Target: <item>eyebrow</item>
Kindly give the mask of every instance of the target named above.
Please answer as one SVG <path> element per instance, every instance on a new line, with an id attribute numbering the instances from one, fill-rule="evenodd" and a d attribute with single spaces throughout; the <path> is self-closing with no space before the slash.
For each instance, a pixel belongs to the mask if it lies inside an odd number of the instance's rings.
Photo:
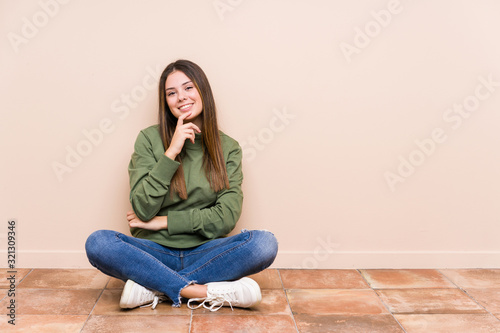
<path id="1" fill-rule="evenodd" d="M 184 83 L 180 86 L 183 86 L 189 83 L 192 83 L 192 81 L 188 81 Z M 170 88 L 166 88 L 166 90 L 176 89 L 173 87 L 168 87 Z"/>

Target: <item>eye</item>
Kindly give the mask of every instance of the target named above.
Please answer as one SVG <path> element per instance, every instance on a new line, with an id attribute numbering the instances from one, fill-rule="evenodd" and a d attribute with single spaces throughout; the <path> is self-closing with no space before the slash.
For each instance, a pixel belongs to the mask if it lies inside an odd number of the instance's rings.
<path id="1" fill-rule="evenodd" d="M 174 92 L 168 92 L 167 94 L 167 98 L 169 96 L 171 96 L 176 93 Z"/>
<path id="2" fill-rule="evenodd" d="M 186 90 L 190 90 L 194 87 L 191 86 L 188 86 L 187 85 Z"/>

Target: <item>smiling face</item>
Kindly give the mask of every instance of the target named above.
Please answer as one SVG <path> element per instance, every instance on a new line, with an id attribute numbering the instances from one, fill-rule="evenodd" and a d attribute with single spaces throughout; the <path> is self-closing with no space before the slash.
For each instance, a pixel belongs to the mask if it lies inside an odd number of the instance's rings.
<path id="1" fill-rule="evenodd" d="M 165 85 L 166 102 L 170 110 L 175 117 L 179 118 L 180 115 L 191 112 L 192 113 L 189 117 L 185 118 L 184 122 L 192 122 L 201 128 L 202 122 L 201 114 L 203 110 L 203 105 L 201 97 L 194 83 L 182 72 L 177 70 L 168 75 Z"/>

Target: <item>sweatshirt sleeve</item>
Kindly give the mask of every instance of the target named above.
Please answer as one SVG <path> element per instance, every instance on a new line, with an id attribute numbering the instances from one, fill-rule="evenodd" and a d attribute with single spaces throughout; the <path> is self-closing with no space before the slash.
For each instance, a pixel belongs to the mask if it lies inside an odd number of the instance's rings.
<path id="1" fill-rule="evenodd" d="M 173 176 L 179 167 L 180 163 L 171 159 L 164 155 L 161 155 L 158 160 L 154 157 L 152 143 L 141 130 L 135 143 L 134 149 L 128 169 L 129 173 L 131 190 L 130 195 L 130 201 L 133 209 L 139 219 L 143 221 L 148 221 L 155 217 L 160 210 L 162 204 L 165 196 L 169 193 L 170 183 Z"/>
<path id="2" fill-rule="evenodd" d="M 181 234 L 198 234 L 210 239 L 217 238 L 228 234 L 235 226 L 241 214 L 243 198 L 241 186 L 243 180 L 242 165 L 242 149 L 238 144 L 229 154 L 226 163 L 226 169 L 228 176 L 229 184 L 229 188 L 218 192 L 216 201 L 211 207 L 200 209 L 195 209 L 180 211 L 171 211 L 168 215 L 168 230 L 170 235 Z"/>

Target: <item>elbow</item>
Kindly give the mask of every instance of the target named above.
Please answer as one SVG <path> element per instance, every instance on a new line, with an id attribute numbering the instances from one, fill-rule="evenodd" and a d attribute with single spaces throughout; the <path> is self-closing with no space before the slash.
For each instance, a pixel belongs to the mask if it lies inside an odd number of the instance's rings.
<path id="1" fill-rule="evenodd" d="M 132 202 L 132 207 L 134 212 L 139 220 L 146 222 L 150 221 L 155 215 L 155 214 L 148 213 L 144 211 L 139 207 Z"/>
<path id="2" fill-rule="evenodd" d="M 142 221 L 144 222 L 148 222 L 149 221 L 155 217 L 155 215 L 146 215 L 141 213 L 139 216 L 136 212 L 137 217 Z"/>
<path id="3" fill-rule="evenodd" d="M 224 226 L 223 235 L 226 235 L 230 233 L 235 227 L 238 220 L 238 218 L 237 216 L 233 216 L 225 221 L 227 222 L 223 224 L 225 225 Z"/>

